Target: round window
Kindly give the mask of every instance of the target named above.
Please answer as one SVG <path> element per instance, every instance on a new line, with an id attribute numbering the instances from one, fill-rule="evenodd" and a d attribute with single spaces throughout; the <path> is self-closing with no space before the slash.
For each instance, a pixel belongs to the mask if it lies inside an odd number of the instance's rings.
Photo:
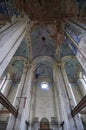
<path id="1" fill-rule="evenodd" d="M 42 82 L 41 84 L 41 88 L 44 89 L 48 89 L 48 83 L 46 82 Z"/>

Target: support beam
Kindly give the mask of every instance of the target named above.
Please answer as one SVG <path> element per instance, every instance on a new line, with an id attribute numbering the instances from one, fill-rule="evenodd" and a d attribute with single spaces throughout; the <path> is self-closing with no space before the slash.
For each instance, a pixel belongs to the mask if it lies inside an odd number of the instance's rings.
<path id="1" fill-rule="evenodd" d="M 86 97 L 85 95 L 82 99 L 72 111 L 71 113 L 73 117 L 83 109 L 86 105 Z"/>
<path id="2" fill-rule="evenodd" d="M 0 91 L 0 102 L 3 106 L 7 108 L 9 112 L 10 112 L 16 117 L 18 112 L 14 107 L 7 99 Z"/>

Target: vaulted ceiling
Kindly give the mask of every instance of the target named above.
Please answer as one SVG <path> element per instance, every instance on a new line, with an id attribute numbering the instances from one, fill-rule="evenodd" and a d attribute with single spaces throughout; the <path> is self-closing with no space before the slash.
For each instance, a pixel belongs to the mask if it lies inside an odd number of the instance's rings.
<path id="1" fill-rule="evenodd" d="M 16 18 L 24 12 L 23 14 L 25 14 L 29 17 L 31 26 L 31 35 L 30 33 L 31 38 L 32 54 L 32 58 L 34 58 L 40 56 L 49 56 L 55 58 L 56 60 L 59 53 L 60 58 L 61 58 L 68 55 L 74 55 L 67 43 L 67 41 L 68 39 L 65 40 L 64 36 L 64 32 L 63 30 L 66 22 L 71 19 L 71 20 L 81 22 L 85 27 L 86 19 L 86 0 L 0 0 L 0 28 L 8 22 L 12 22 L 11 21 L 12 18 L 15 14 Z M 28 58 L 29 54 L 27 45 L 25 39 L 24 39 L 21 44 L 16 53 L 14 56 L 22 56 L 26 58 Z M 66 70 L 68 71 L 67 73 L 69 77 L 73 77 L 74 73 L 72 67 L 75 68 L 77 64 L 76 63 L 74 59 L 73 61 L 72 59 L 70 63 L 70 58 L 69 60 L 65 60 L 66 64 Z M 51 70 L 48 72 L 44 70 L 47 69 L 47 65 L 46 64 L 39 61 L 38 66 L 40 66 L 41 69 L 40 72 L 47 72 L 47 74 L 52 73 Z M 22 64 L 17 61 L 18 64 L 16 65 L 14 63 L 12 64 L 14 68 L 15 72 L 20 68 L 22 68 L 22 65 Z M 72 65 L 72 61 L 75 63 L 73 64 Z M 21 67 L 17 66 L 19 64 Z M 67 69 L 70 67 L 72 69 Z M 58 48 L 58 44 L 59 46 L 59 51 Z M 22 74 L 20 73 L 19 72 L 20 75 L 19 76 Z"/>
<path id="2" fill-rule="evenodd" d="M 40 25 L 36 26 L 34 30 L 31 32 L 31 36 L 32 48 L 32 57 L 34 58 L 40 56 L 49 56 L 55 58 L 55 55 L 56 51 L 55 53 L 56 46 L 55 48 L 56 40 L 57 39 L 53 39 L 51 36 L 51 33 L 48 27 L 48 26 L 43 25 L 45 26 L 38 26 Z"/>
<path id="3" fill-rule="evenodd" d="M 13 2 L 13 3 L 17 8 L 21 10 L 22 8 L 30 18 L 32 20 L 37 20 L 45 22 L 47 21 L 48 22 L 56 20 L 58 21 L 63 19 L 63 20 L 67 18 L 77 17 L 77 15 L 79 15 L 84 16 L 85 12 L 83 14 L 83 10 L 85 10 L 85 0 L 64 0 L 66 1 L 62 0 L 19 0 L 19 2 L 16 0 L 14 1 Z"/>

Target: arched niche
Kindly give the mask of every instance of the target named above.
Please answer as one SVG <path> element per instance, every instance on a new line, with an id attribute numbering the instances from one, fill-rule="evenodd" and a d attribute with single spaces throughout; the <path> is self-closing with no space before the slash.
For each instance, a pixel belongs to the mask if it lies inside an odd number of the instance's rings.
<path id="1" fill-rule="evenodd" d="M 49 122 L 47 118 L 42 118 L 40 122 L 40 129 L 49 129 L 50 127 Z"/>
<path id="2" fill-rule="evenodd" d="M 22 75 L 23 69 L 24 69 L 27 62 L 27 59 L 24 57 L 20 56 L 17 56 L 13 57 L 13 58 L 10 63 L 10 65 L 12 69 L 12 79 L 14 83 L 19 83 L 20 80 Z"/>
<path id="3" fill-rule="evenodd" d="M 79 63 L 75 56 L 71 55 L 70 56 L 66 56 L 61 59 L 61 60 L 64 64 L 64 67 L 69 80 L 69 82 L 75 82 L 76 81 L 76 77 L 75 74 L 76 68 L 79 64 Z"/>
<path id="4" fill-rule="evenodd" d="M 44 79 L 51 81 L 49 80 L 53 80 L 53 60 L 54 62 L 53 58 L 46 56 L 40 56 L 36 58 L 32 61 L 32 63 L 34 67 L 33 72 L 33 77 L 34 75 L 33 79 L 36 80 L 40 79 L 39 80 L 41 81 L 46 80 Z"/>

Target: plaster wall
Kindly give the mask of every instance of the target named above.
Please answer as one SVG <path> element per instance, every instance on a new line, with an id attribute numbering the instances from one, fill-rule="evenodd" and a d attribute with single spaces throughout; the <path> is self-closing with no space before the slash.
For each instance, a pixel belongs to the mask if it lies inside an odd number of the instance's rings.
<path id="1" fill-rule="evenodd" d="M 48 87 L 50 88 L 47 90 L 43 90 L 40 86 L 36 86 L 36 101 L 35 105 L 36 103 L 35 108 L 35 117 L 38 117 L 39 121 L 43 118 L 47 118 L 50 122 L 51 121 L 51 117 L 55 117 L 55 111 L 53 110 L 55 110 L 53 94 L 52 87 Z"/>

